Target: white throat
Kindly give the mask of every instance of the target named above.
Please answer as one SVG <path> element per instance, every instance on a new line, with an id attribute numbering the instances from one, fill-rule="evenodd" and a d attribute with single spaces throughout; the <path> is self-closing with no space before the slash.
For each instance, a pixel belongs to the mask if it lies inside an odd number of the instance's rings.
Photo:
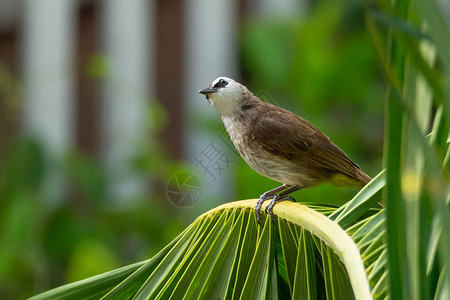
<path id="1" fill-rule="evenodd" d="M 229 93 L 224 94 L 220 92 L 213 94 L 210 96 L 210 100 L 213 107 L 223 116 L 230 116 L 234 114 L 235 110 L 239 108 L 241 100 L 242 99 L 239 99 L 238 95 L 229 94 Z"/>

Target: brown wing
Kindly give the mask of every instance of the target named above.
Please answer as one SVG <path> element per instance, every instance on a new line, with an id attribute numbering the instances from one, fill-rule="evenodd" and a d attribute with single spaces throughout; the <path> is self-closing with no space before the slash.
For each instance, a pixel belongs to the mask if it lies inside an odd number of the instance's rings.
<path id="1" fill-rule="evenodd" d="M 259 144 L 262 149 L 273 154 L 309 167 L 323 169 L 327 169 L 333 172 L 340 172 L 358 180 L 357 171 L 360 167 L 349 159 L 343 151 L 330 141 L 328 137 L 302 118 L 288 111 L 275 106 L 270 105 L 266 111 L 253 123 L 252 134 L 254 143 Z"/>

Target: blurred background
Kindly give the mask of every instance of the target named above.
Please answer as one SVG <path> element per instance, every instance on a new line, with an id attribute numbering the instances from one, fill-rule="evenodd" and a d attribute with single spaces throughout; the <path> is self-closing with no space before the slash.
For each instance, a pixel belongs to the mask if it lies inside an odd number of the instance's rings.
<path id="1" fill-rule="evenodd" d="M 240 199 L 254 198 L 279 184 L 253 172 L 235 152 L 218 114 L 198 92 L 219 76 L 231 77 L 243 83 L 264 100 L 286 108 L 304 117 L 325 133 L 372 177 L 380 171 L 383 134 L 383 114 L 385 87 L 380 77 L 380 69 L 364 24 L 364 9 L 362 1 L 252 0 L 227 1 L 213 0 L 66 0 L 0 0 L 0 299 L 21 299 L 57 286 L 149 258 L 177 235 L 200 214 L 220 204 Z M 343 204 L 358 191 L 325 185 L 293 194 L 298 201 Z"/>

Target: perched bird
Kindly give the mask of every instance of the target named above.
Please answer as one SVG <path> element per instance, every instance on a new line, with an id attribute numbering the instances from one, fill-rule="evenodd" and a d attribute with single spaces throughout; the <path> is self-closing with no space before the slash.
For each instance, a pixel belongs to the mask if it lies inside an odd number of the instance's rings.
<path id="1" fill-rule="evenodd" d="M 329 183 L 336 186 L 361 188 L 372 179 L 324 134 L 304 119 L 289 111 L 275 105 L 262 101 L 243 85 L 227 77 L 219 77 L 211 83 L 209 87 L 199 91 L 221 115 L 225 127 L 234 145 L 246 163 L 261 175 L 282 183 L 282 185 L 264 193 L 260 196 L 255 208 L 258 222 L 260 222 L 260 211 L 262 203 L 269 199 L 273 199 L 266 208 L 266 212 L 273 218 L 273 208 L 276 203 L 285 200 L 294 200 L 289 194 L 303 188 L 312 187 L 321 183 Z"/>

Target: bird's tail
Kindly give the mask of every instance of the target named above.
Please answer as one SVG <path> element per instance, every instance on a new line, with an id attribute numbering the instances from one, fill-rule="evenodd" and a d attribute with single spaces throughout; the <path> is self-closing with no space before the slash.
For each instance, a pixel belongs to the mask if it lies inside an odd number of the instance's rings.
<path id="1" fill-rule="evenodd" d="M 342 173 L 338 173 L 334 175 L 330 178 L 329 183 L 339 187 L 348 187 L 360 189 L 364 187 L 367 183 L 371 181 L 371 177 L 370 177 L 362 171 L 359 169 L 351 176 Z"/>
<path id="2" fill-rule="evenodd" d="M 357 172 L 357 179 L 361 182 L 362 186 L 361 187 L 365 186 L 368 183 L 373 179 L 365 173 L 360 169 L 358 169 Z"/>

